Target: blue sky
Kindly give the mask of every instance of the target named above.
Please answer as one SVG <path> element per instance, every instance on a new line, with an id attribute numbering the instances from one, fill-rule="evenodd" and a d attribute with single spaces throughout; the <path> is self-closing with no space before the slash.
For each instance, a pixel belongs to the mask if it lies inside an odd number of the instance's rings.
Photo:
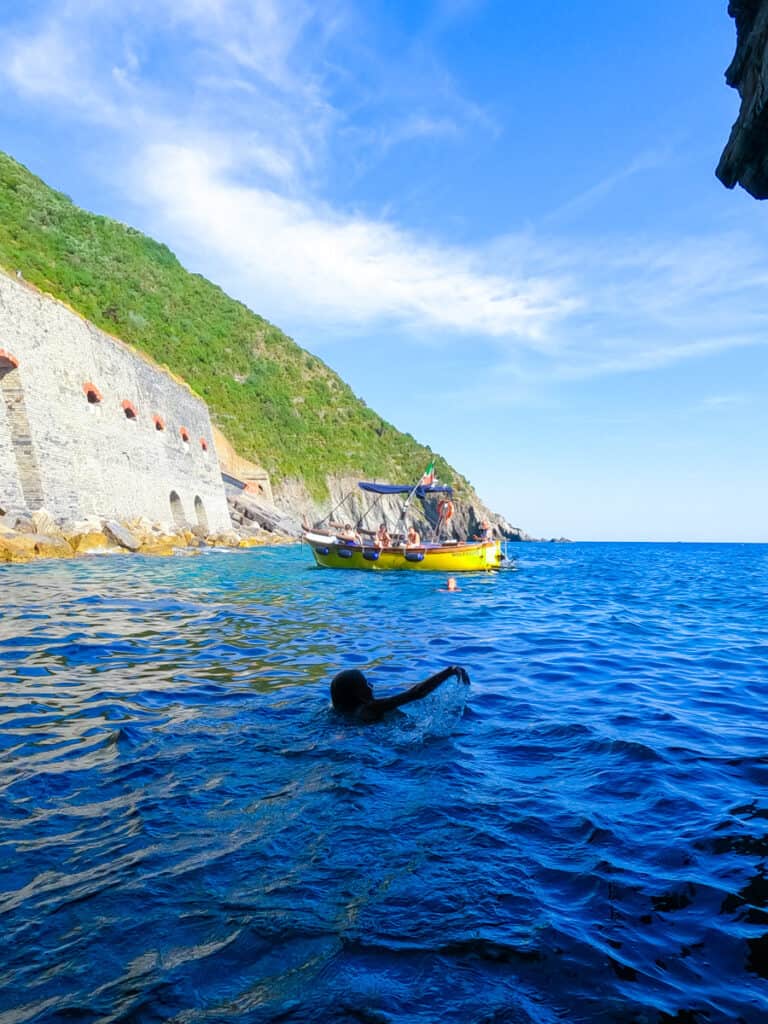
<path id="1" fill-rule="evenodd" d="M 32 0 L 23 5 L 0 0 L 0 146 L 83 206 L 130 223 L 169 244 L 189 269 L 205 274 L 331 364 L 374 409 L 448 457 L 494 508 L 534 535 L 584 539 L 768 541 L 768 305 L 768 205 L 721 186 L 712 173 L 738 110 L 738 97 L 722 80 L 736 40 L 725 0 L 589 0 L 533 4 L 503 0 L 413 0 L 409 3 L 320 0 Z"/>

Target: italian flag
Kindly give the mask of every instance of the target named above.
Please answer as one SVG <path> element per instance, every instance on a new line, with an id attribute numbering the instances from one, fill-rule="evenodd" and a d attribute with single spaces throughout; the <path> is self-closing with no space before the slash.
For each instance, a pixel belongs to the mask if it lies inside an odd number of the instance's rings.
<path id="1" fill-rule="evenodd" d="M 432 485 L 435 481 L 436 477 L 434 467 L 434 460 L 430 462 L 421 479 L 420 484 L 426 486 Z"/>

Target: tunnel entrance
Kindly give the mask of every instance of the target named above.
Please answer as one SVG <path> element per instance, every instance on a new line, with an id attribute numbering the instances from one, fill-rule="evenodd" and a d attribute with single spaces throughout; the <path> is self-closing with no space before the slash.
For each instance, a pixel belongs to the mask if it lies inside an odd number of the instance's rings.
<path id="1" fill-rule="evenodd" d="M 186 519 L 180 497 L 176 491 L 171 491 L 170 496 L 170 505 L 173 522 L 176 528 L 184 530 L 187 525 Z"/>
<path id="2" fill-rule="evenodd" d="M 11 442 L 17 466 L 19 483 L 26 507 L 30 512 L 43 507 L 43 493 L 39 467 L 31 435 L 31 431 L 26 408 L 22 382 L 16 357 L 0 348 L 0 391 L 5 407 Z"/>
<path id="3" fill-rule="evenodd" d="M 197 495 L 194 500 L 194 506 L 198 524 L 205 532 L 207 534 L 209 531 L 209 524 L 207 514 L 202 499 Z"/>

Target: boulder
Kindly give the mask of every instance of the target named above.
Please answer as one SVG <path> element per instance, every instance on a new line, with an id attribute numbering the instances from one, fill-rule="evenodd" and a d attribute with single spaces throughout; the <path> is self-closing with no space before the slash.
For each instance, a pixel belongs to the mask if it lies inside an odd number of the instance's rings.
<path id="1" fill-rule="evenodd" d="M 60 528 L 61 532 L 65 537 L 86 534 L 90 532 L 101 532 L 102 528 L 102 520 L 97 516 L 87 516 L 80 519 L 74 520 L 68 520 L 62 523 Z"/>
<path id="2" fill-rule="evenodd" d="M 36 558 L 52 558 L 71 557 L 74 553 L 73 549 L 63 537 L 38 534 L 1 534 L 0 539 L 0 562 L 26 562 Z"/>
<path id="3" fill-rule="evenodd" d="M 70 557 L 74 554 L 74 550 L 70 545 L 62 536 L 38 534 L 31 534 L 28 538 L 34 541 L 34 547 L 36 555 L 43 558 L 53 558 Z"/>
<path id="4" fill-rule="evenodd" d="M 163 534 L 152 537 L 142 544 L 141 550 L 143 551 L 149 547 L 158 546 L 172 548 L 185 548 L 189 545 L 185 534 Z"/>
<path id="5" fill-rule="evenodd" d="M 140 546 L 140 542 L 134 534 L 125 526 L 114 520 L 109 520 L 104 523 L 104 531 L 110 537 L 120 546 L 129 550 L 134 551 L 138 550 Z"/>
<path id="6" fill-rule="evenodd" d="M 168 557 L 173 556 L 176 550 L 172 544 L 166 543 L 163 538 L 158 538 L 155 542 L 143 544 L 138 552 L 143 555 L 148 555 L 156 557 Z"/>
<path id="7" fill-rule="evenodd" d="M 237 534 L 232 531 L 225 531 L 218 533 L 207 536 L 207 542 L 210 546 L 219 547 L 238 547 L 240 540 Z"/>
<path id="8" fill-rule="evenodd" d="M 162 529 L 157 529 L 155 525 L 145 517 L 136 517 L 122 524 L 124 528 L 128 530 L 140 546 L 153 543 L 166 531 Z"/>
<path id="9" fill-rule="evenodd" d="M 31 520 L 34 526 L 36 533 L 51 536 L 59 535 L 61 531 L 53 517 L 46 509 L 39 509 L 31 513 Z"/>
<path id="10" fill-rule="evenodd" d="M 150 534 L 153 532 L 155 525 L 147 518 L 143 516 L 139 516 L 126 521 L 125 526 L 136 534 Z"/>
<path id="11" fill-rule="evenodd" d="M 10 535 L 2 534 L 0 538 L 0 561 L 16 563 L 29 561 L 36 556 L 35 542 L 31 534 L 18 534 Z"/>
<path id="12" fill-rule="evenodd" d="M 80 534 L 64 535 L 78 555 L 93 551 L 106 549 L 114 544 L 101 530 L 96 531 L 90 531 Z"/>

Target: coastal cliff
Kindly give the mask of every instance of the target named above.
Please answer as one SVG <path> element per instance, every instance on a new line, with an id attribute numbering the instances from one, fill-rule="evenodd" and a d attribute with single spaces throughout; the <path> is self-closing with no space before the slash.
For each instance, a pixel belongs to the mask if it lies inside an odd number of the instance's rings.
<path id="1" fill-rule="evenodd" d="M 730 0 L 727 11 L 736 22 L 737 40 L 735 55 L 726 72 L 726 83 L 738 91 L 741 98 L 740 111 L 716 170 L 716 175 L 726 187 L 731 188 L 738 184 L 757 199 L 768 199 L 768 0 Z"/>
<path id="2" fill-rule="evenodd" d="M 316 502 L 299 480 L 284 481 L 278 489 L 276 498 L 281 507 L 290 509 L 310 523 L 327 518 L 337 523 L 352 523 L 363 529 L 376 530 L 382 520 L 391 528 L 398 522 L 405 496 L 378 496 L 366 494 L 358 488 L 358 476 L 330 476 L 328 480 L 329 498 L 320 503 Z M 464 539 L 477 533 L 483 520 L 490 522 L 498 535 L 510 541 L 532 540 L 523 530 L 510 524 L 507 520 L 490 509 L 471 490 L 455 499 L 453 516 L 443 529 L 443 536 Z M 437 495 L 420 500 L 415 497 L 409 507 L 408 522 L 413 523 L 422 535 L 429 536 L 438 522 Z"/>
<path id="3" fill-rule="evenodd" d="M 407 480 L 417 478 L 434 457 L 440 478 L 461 488 L 469 486 L 459 473 L 437 454 L 393 426 L 369 408 L 333 370 L 270 323 L 202 277 L 188 272 L 166 246 L 123 224 L 80 209 L 8 156 L 0 153 L 0 265 L 67 304 L 93 324 L 148 355 L 183 379 L 207 403 L 214 425 L 221 430 L 240 457 L 265 469 L 273 483 L 298 476 L 319 501 L 327 495 L 326 475 L 336 473 Z"/>
<path id="4" fill-rule="evenodd" d="M 360 479 L 415 481 L 433 461 L 440 480 L 453 486 L 457 500 L 453 531 L 471 535 L 484 517 L 492 521 L 500 535 L 513 540 L 528 539 L 523 532 L 489 511 L 462 475 L 430 448 L 398 430 L 368 407 L 330 367 L 210 282 L 185 270 L 167 247 L 122 224 L 84 211 L 8 156 L 0 152 L 0 267 L 61 301 L 98 328 L 135 349 L 186 382 L 208 407 L 221 468 L 251 485 L 249 498 L 264 506 L 266 524 L 322 519 Z M 356 521 L 354 497 L 337 509 L 339 515 Z M 423 530 L 434 512 L 428 501 L 420 511 Z M 394 506 L 387 515 L 396 519 Z"/>

